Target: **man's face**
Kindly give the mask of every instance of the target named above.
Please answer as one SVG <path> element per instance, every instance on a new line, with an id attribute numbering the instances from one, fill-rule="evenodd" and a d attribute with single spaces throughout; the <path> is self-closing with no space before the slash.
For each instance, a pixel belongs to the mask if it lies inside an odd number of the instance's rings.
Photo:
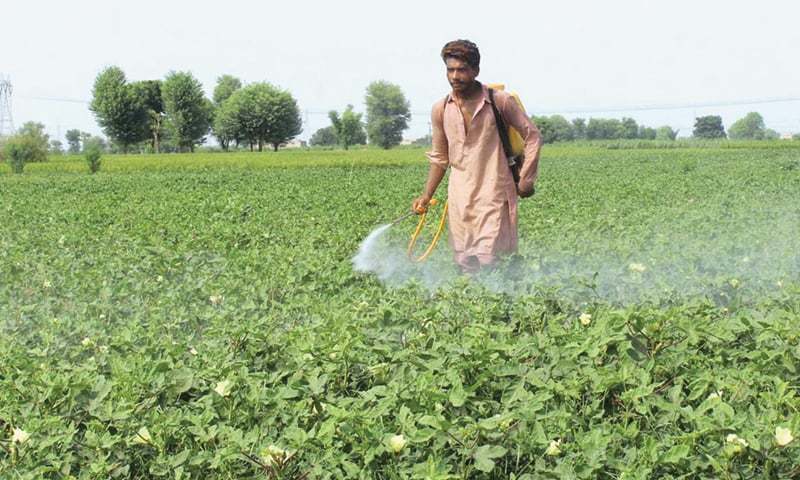
<path id="1" fill-rule="evenodd" d="M 464 61 L 456 58 L 448 57 L 446 60 L 447 78 L 454 92 L 458 94 L 466 92 L 473 84 L 479 72 L 479 68 L 474 68 Z"/>

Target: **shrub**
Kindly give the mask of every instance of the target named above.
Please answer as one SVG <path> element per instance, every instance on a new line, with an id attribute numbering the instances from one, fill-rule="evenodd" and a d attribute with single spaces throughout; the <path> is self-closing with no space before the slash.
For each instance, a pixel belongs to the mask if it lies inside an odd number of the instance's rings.
<path id="1" fill-rule="evenodd" d="M 5 143 L 4 149 L 4 156 L 9 163 L 14 173 L 22 173 L 26 163 L 47 161 L 47 148 L 42 148 L 42 144 L 34 136 L 26 134 L 19 134 L 9 138 Z"/>
<path id="2" fill-rule="evenodd" d="M 99 171 L 101 167 L 102 147 L 99 141 L 93 140 L 87 142 L 84 149 L 84 157 L 89 168 L 90 173 L 93 174 Z"/>

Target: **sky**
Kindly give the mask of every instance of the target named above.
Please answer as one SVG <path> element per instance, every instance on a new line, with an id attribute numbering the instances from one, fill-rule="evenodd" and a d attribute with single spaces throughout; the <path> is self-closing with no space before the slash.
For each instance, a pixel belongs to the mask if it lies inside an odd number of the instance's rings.
<path id="1" fill-rule="evenodd" d="M 326 112 L 353 104 L 356 111 L 364 111 L 364 91 L 371 81 L 384 80 L 400 85 L 411 105 L 412 121 L 404 136 L 410 140 L 428 134 L 431 105 L 450 90 L 439 53 L 445 42 L 462 37 L 476 42 L 482 55 L 480 81 L 503 83 L 521 96 L 529 114 L 562 114 L 568 118 L 620 118 L 627 115 L 648 126 L 670 125 L 689 136 L 696 116 L 720 114 L 726 127 L 752 110 L 762 113 L 768 126 L 781 133 L 800 132 L 800 65 L 798 61 L 800 4 L 797 0 L 727 1 L 709 0 L 509 1 L 498 4 L 484 1 L 283 1 L 101 1 L 97 0 L 53 1 L 7 1 L 2 10 L 3 45 L 0 49 L 0 73 L 13 83 L 12 109 L 15 126 L 31 120 L 43 123 L 52 137 L 61 137 L 70 128 L 101 134 L 88 105 L 95 76 L 106 66 L 120 66 L 129 80 L 161 79 L 171 71 L 190 71 L 202 82 L 209 97 L 220 74 L 232 74 L 246 83 L 266 81 L 290 91 L 298 102 L 304 121 L 303 140 L 329 123 Z"/>

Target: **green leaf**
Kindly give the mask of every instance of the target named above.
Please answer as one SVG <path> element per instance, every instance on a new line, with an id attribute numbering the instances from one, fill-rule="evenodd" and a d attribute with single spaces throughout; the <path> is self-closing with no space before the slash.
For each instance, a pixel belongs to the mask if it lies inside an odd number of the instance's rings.
<path id="1" fill-rule="evenodd" d="M 477 448 L 473 455 L 475 462 L 475 468 L 480 471 L 488 473 L 492 471 L 495 466 L 494 459 L 499 458 L 505 455 L 507 451 L 504 447 L 496 445 L 484 445 Z"/>

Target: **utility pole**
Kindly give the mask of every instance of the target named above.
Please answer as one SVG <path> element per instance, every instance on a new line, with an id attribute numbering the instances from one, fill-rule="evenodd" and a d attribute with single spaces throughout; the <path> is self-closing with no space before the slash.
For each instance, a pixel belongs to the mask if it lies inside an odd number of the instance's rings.
<path id="1" fill-rule="evenodd" d="M 11 101 L 13 88 L 10 82 L 7 78 L 0 76 L 0 137 L 9 136 L 13 135 L 15 132 L 12 115 L 11 106 Z"/>

